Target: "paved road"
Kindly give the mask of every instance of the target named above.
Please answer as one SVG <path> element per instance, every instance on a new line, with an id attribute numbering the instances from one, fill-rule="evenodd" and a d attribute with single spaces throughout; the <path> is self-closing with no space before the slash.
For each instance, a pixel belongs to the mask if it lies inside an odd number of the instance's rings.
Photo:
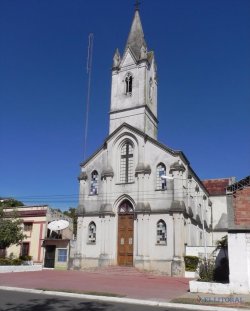
<path id="1" fill-rule="evenodd" d="M 18 292 L 10 291 L 0 290 L 0 310 L 3 311 L 108 311 L 152 311 L 180 311 L 186 309 L 176 309 L 138 305 L 115 303 L 79 299 L 79 298 L 67 298 L 55 296 L 55 297 L 49 295 L 39 294 L 34 294 Z"/>

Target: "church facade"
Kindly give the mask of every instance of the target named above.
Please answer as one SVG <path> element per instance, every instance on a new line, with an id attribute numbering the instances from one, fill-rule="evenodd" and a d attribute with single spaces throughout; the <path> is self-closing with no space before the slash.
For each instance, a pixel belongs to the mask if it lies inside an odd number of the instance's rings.
<path id="1" fill-rule="evenodd" d="M 202 246 L 210 244 L 211 204 L 207 190 L 191 167 L 188 160 L 181 151 L 176 151 L 160 143 L 157 139 L 158 122 L 157 117 L 157 70 L 154 52 L 148 51 L 138 10 L 136 9 L 124 52 L 121 56 L 117 48 L 113 59 L 109 134 L 104 143 L 91 157 L 81 164 L 78 216 L 77 252 L 74 262 L 74 269 L 82 269 L 107 265 L 119 265 L 134 266 L 140 269 L 161 272 L 170 275 L 184 275 L 184 262 L 185 246 Z"/>

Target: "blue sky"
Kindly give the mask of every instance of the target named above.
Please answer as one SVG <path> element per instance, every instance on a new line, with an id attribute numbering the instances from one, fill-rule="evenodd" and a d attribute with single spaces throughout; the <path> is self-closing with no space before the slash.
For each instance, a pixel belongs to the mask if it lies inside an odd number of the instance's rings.
<path id="1" fill-rule="evenodd" d="M 45 204 L 64 209 L 77 205 L 79 165 L 83 158 L 84 127 L 87 81 L 86 69 L 88 34 L 94 32 L 94 48 L 87 152 L 88 156 L 101 145 L 108 133 L 112 57 L 116 47 L 123 51 L 129 31 L 134 12 L 134 0 L 41 0 L 0 0 L 0 192 L 0 196 L 12 196 L 29 204 Z M 148 47 L 155 51 L 158 68 L 158 93 L 159 141 L 174 149 L 183 150 L 200 179 L 235 176 L 238 180 L 249 175 L 250 161 L 250 87 L 250 0 L 141 0 L 140 14 Z"/>

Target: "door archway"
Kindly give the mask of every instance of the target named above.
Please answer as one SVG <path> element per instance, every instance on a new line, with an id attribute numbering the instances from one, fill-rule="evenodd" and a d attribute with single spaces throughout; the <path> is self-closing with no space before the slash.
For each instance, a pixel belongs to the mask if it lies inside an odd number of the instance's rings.
<path id="1" fill-rule="evenodd" d="M 134 233 L 134 210 L 131 202 L 127 200 L 124 200 L 120 205 L 118 209 L 118 255 L 117 262 L 118 260 L 118 265 L 125 266 L 133 266 L 133 255 Z"/>

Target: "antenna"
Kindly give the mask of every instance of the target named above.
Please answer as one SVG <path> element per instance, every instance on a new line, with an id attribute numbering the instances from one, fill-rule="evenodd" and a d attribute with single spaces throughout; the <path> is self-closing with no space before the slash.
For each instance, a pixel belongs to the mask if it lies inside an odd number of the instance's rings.
<path id="1" fill-rule="evenodd" d="M 92 33 L 90 33 L 88 37 L 88 50 L 87 61 L 87 65 L 86 69 L 88 77 L 87 91 L 86 110 L 85 121 L 84 140 L 83 161 L 84 159 L 85 161 L 87 144 L 88 126 L 88 120 L 90 101 L 90 91 L 91 81 L 92 63 L 93 45 L 94 38 L 94 34 Z"/>

